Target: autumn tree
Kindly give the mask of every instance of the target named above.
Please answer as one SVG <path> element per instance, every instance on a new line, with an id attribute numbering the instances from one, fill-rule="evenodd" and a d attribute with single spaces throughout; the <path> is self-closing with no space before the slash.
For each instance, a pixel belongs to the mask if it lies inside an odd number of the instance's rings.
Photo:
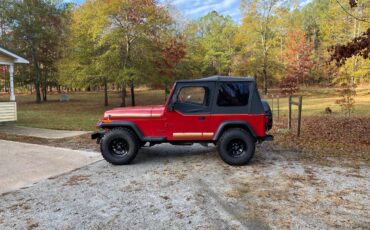
<path id="1" fill-rule="evenodd" d="M 105 39 L 110 51 L 114 52 L 118 52 L 116 57 L 120 57 L 114 61 L 116 61 L 115 65 L 119 66 L 117 81 L 121 81 L 122 85 L 122 106 L 125 106 L 125 99 L 126 93 L 125 88 L 127 82 L 130 82 L 132 101 L 132 105 L 135 105 L 134 94 L 134 81 L 136 73 L 141 72 L 133 64 L 132 58 L 132 53 L 135 48 L 136 43 L 142 42 L 144 40 L 154 41 L 162 31 L 167 29 L 171 22 L 171 20 L 165 8 L 159 5 L 153 0 L 127 0 L 123 1 L 119 0 L 112 0 L 107 5 L 107 16 L 108 18 L 106 28 L 110 28 L 108 33 L 103 34 L 103 39 Z"/>
<path id="2" fill-rule="evenodd" d="M 348 68 L 342 68 L 334 79 L 334 81 L 338 87 L 338 91 L 340 96 L 340 99 L 335 100 L 335 103 L 340 105 L 342 112 L 348 116 L 354 111 L 355 100 L 354 98 L 356 95 L 356 86 L 351 80 L 352 77 Z"/>
<path id="3" fill-rule="evenodd" d="M 313 43 L 306 41 L 306 34 L 297 28 L 294 32 L 289 32 L 288 36 L 286 48 L 286 59 L 288 63 L 286 70 L 286 75 L 282 82 L 287 81 L 286 77 L 291 80 L 295 80 L 298 86 L 303 83 L 309 83 L 310 71 L 313 66 L 312 55 Z"/>
<path id="4" fill-rule="evenodd" d="M 159 55 L 155 49 L 155 43 L 158 39 L 163 31 L 167 30 L 171 23 L 171 19 L 164 7 L 160 6 L 154 1 L 140 0 L 141 1 L 125 0 L 116 0 L 110 1 L 98 0 L 84 2 L 73 14 L 73 19 L 71 27 L 71 38 L 69 42 L 70 48 L 67 48 L 65 57 L 61 63 L 60 70 L 66 72 L 60 76 L 67 83 L 72 84 L 77 81 L 83 84 L 101 85 L 106 80 L 120 86 L 121 90 L 122 106 L 126 106 L 126 85 L 130 84 L 132 100 L 132 105 L 135 105 L 134 92 L 134 81 L 143 82 L 142 78 L 146 78 L 150 74 L 156 75 L 155 68 L 155 60 Z M 68 78 L 73 74 L 77 77 Z"/>
<path id="5" fill-rule="evenodd" d="M 54 63 L 58 58 L 58 49 L 61 45 L 61 39 L 63 36 L 65 27 L 63 23 L 63 17 L 68 17 L 65 13 L 68 5 L 60 1 L 30 0 L 16 0 L 7 5 L 5 14 L 8 18 L 6 37 L 1 36 L 1 43 L 5 43 L 12 49 L 26 56 L 30 61 L 36 92 L 36 101 L 40 103 L 42 99 L 41 96 L 41 85 L 43 85 L 43 100 L 46 100 L 46 90 L 48 82 L 47 79 L 55 73 Z M 1 12 L 4 8 L 0 8 Z M 0 14 L 4 15 L 4 11 Z"/>
<path id="6" fill-rule="evenodd" d="M 345 35 L 343 40 L 337 41 L 338 44 L 330 46 L 328 49 L 330 53 L 330 61 L 335 62 L 338 68 L 337 74 L 333 80 L 335 84 L 339 87 L 338 91 L 339 91 L 341 98 L 335 102 L 341 106 L 343 112 L 349 116 L 353 111 L 355 103 L 356 89 L 358 83 L 362 81 L 370 80 L 370 69 L 367 67 L 370 66 L 370 59 L 369 55 L 370 49 L 370 30 L 368 27 L 370 24 L 366 19 L 370 12 L 367 1 L 358 0 L 349 1 L 349 8 L 346 7 L 339 2 L 337 2 L 341 18 L 346 22 L 345 26 L 353 33 Z"/>
<path id="7" fill-rule="evenodd" d="M 69 88 L 84 88 L 88 90 L 92 88 L 104 85 L 105 93 L 104 104 L 108 105 L 107 83 L 113 81 L 112 79 L 117 69 L 111 62 L 112 57 L 108 51 L 107 47 L 102 40 L 102 35 L 104 32 L 107 19 L 104 8 L 101 6 L 105 2 L 102 0 L 98 0 L 94 1 L 86 1 L 79 7 L 74 9 L 68 26 L 67 37 L 65 44 L 62 48 L 62 57 L 58 62 L 58 79 L 59 83 Z"/>
<path id="8" fill-rule="evenodd" d="M 203 46 L 202 37 L 199 36 L 198 31 L 198 27 L 196 22 L 192 22 L 190 23 L 185 23 L 184 28 L 180 31 L 182 35 L 183 39 L 184 46 L 186 47 L 185 52 L 186 53 L 181 62 L 177 64 L 176 79 L 191 79 L 198 78 L 206 73 L 203 72 L 204 66 L 204 61 L 207 51 L 205 47 Z"/>
<path id="9" fill-rule="evenodd" d="M 219 14 L 215 11 L 213 11 L 202 17 L 196 21 L 197 31 L 197 35 L 199 36 L 201 45 L 205 50 L 203 62 L 202 71 L 204 76 L 215 75 L 230 75 L 231 69 L 231 65 L 232 57 L 235 51 L 234 39 L 237 29 L 237 28 L 231 17 L 227 16 L 223 16 Z"/>
<path id="10" fill-rule="evenodd" d="M 2 45 L 5 45 L 5 36 L 9 31 L 9 27 L 11 19 L 9 17 L 9 11 L 11 10 L 12 6 L 11 1 L 9 0 L 3 0 L 1 1 L 0 2 L 0 34 Z"/>
<path id="11" fill-rule="evenodd" d="M 169 93 L 169 84 L 174 82 L 178 70 L 177 68 L 179 64 L 186 55 L 186 48 L 183 36 L 179 35 L 175 36 L 171 37 L 167 40 L 157 43 L 159 48 L 161 49 L 161 57 L 157 60 L 157 65 L 159 73 L 162 77 L 162 80 L 164 84 L 165 99 Z"/>
<path id="12" fill-rule="evenodd" d="M 368 28 L 367 31 L 358 36 L 353 38 L 354 39 L 349 42 L 345 44 L 338 44 L 329 48 L 332 52 L 330 61 L 335 61 L 338 66 L 343 66 L 341 65 L 345 64 L 346 60 L 352 57 L 357 55 L 361 56 L 365 59 L 369 59 L 370 57 L 370 28 Z"/>
<path id="13" fill-rule="evenodd" d="M 345 44 L 337 44 L 328 48 L 332 52 L 331 55 L 330 60 L 336 62 L 337 66 L 341 66 L 345 63 L 347 59 L 357 55 L 361 56 L 365 59 L 370 59 L 370 27 L 364 32 L 360 34 L 355 32 L 353 39 Z M 360 0 L 349 0 L 349 4 L 351 9 L 357 10 L 358 12 L 352 13 L 345 9 L 343 5 L 340 5 L 344 11 L 348 16 L 352 17 L 356 27 L 360 22 L 370 25 L 370 20 L 367 20 L 368 17 L 364 17 L 365 12 L 365 8 L 369 7 L 368 3 L 364 1 Z"/>
<path id="14" fill-rule="evenodd" d="M 276 0 L 245 0 L 241 2 L 244 13 L 243 23 L 240 29 L 241 45 L 250 65 L 252 66 L 250 74 L 254 76 L 258 79 L 260 75 L 263 79 L 263 91 L 266 95 L 269 86 L 269 82 L 273 76 L 272 75 L 272 69 L 276 68 L 276 58 L 274 54 L 276 47 L 278 47 L 278 40 L 276 35 L 278 27 L 274 26 L 276 12 L 280 5 L 282 5 L 282 1 Z"/>

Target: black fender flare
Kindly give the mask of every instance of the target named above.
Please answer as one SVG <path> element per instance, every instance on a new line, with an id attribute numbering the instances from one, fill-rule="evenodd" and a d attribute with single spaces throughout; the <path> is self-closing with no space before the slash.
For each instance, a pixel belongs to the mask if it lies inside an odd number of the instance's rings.
<path id="1" fill-rule="evenodd" d="M 114 122 L 106 123 L 101 122 L 98 126 L 98 127 L 103 129 L 108 128 L 117 128 L 121 127 L 124 128 L 126 127 L 132 129 L 137 136 L 142 142 L 145 138 L 143 134 L 139 128 L 137 127 L 135 123 L 127 121 L 112 121 Z"/>
<path id="2" fill-rule="evenodd" d="M 232 121 L 226 121 L 221 123 L 218 128 L 213 138 L 214 141 L 217 141 L 221 135 L 228 127 L 228 126 L 235 127 L 241 127 L 249 131 L 253 138 L 254 137 L 257 141 L 257 137 L 254 130 L 250 124 L 246 121 L 242 121 L 234 120 Z"/>

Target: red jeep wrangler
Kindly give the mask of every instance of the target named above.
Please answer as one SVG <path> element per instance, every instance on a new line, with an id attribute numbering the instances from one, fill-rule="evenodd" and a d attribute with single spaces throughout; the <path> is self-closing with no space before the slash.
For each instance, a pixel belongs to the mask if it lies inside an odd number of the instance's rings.
<path id="1" fill-rule="evenodd" d="M 129 164 L 135 157 L 139 149 L 147 143 L 151 146 L 155 144 L 167 142 L 176 145 L 182 145 L 196 143 L 212 143 L 217 145 L 220 156 L 227 163 L 233 165 L 243 165 L 248 163 L 255 153 L 255 143 L 274 139 L 265 133 L 272 128 L 272 114 L 267 102 L 261 100 L 254 79 L 245 77 L 225 77 L 215 76 L 196 80 L 182 80 L 175 83 L 167 102 L 164 106 L 153 106 L 122 108 L 118 108 L 105 112 L 102 120 L 98 122 L 97 127 L 102 129 L 103 131 L 92 134 L 92 139 L 97 139 L 97 143 L 100 143 L 102 154 L 105 160 L 113 164 Z"/>

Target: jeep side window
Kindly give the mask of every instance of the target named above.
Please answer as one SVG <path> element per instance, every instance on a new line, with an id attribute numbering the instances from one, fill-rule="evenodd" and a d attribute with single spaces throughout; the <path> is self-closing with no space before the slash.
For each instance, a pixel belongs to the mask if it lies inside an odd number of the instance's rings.
<path id="1" fill-rule="evenodd" d="M 246 82 L 223 82 L 225 83 L 221 83 L 218 91 L 217 104 L 218 106 L 222 107 L 243 106 L 247 105 L 248 104 L 249 94 L 249 84 Z"/>
<path id="2" fill-rule="evenodd" d="M 206 103 L 206 90 L 204 87 L 194 86 L 190 86 L 188 87 L 182 87 L 180 91 L 177 98 L 177 101 L 181 103 L 186 103 L 200 105 L 205 105 Z"/>

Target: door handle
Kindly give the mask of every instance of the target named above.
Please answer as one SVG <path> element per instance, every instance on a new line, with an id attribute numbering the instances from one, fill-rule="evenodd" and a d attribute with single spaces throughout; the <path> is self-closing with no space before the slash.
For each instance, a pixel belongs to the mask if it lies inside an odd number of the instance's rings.
<path id="1" fill-rule="evenodd" d="M 199 118 L 198 116 L 198 120 L 205 120 L 205 117 L 204 116 L 200 116 Z"/>

